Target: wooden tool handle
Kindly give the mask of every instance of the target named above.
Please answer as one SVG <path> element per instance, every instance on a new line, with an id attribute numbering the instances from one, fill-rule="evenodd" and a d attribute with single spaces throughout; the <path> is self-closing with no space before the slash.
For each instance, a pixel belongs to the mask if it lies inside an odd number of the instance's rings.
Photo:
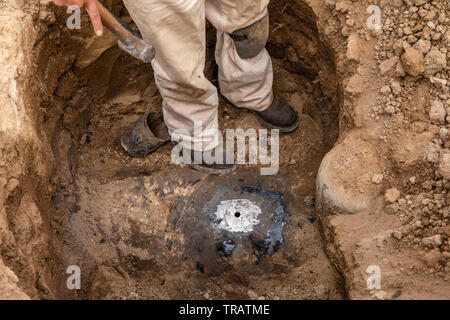
<path id="1" fill-rule="evenodd" d="M 108 10 L 98 1 L 97 2 L 98 9 L 101 17 L 102 22 L 109 30 L 115 34 L 120 41 L 126 45 L 130 45 L 135 40 L 136 36 L 130 32 L 127 28 L 123 26 L 113 14 Z"/>
<path id="2" fill-rule="evenodd" d="M 155 55 L 153 47 L 147 44 L 143 41 L 141 36 L 117 18 L 98 1 L 96 1 L 102 22 L 109 30 L 115 34 L 119 41 L 119 47 L 130 54 L 146 63 L 150 62 L 154 57 Z"/>

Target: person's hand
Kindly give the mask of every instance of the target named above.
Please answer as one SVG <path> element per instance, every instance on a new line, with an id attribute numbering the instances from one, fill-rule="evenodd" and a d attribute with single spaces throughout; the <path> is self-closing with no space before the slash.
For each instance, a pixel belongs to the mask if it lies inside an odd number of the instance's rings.
<path id="1" fill-rule="evenodd" d="M 80 8 L 86 7 L 85 8 L 89 15 L 94 28 L 94 30 L 97 36 L 101 36 L 103 33 L 103 27 L 101 19 L 97 5 L 95 0 L 52 0 L 53 3 L 58 6 L 64 6 L 68 7 L 74 5 Z"/>

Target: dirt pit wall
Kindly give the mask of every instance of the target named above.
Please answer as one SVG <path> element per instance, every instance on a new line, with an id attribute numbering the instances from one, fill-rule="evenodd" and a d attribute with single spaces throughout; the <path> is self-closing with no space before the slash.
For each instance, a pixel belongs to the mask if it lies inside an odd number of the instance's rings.
<path id="1" fill-rule="evenodd" d="M 1 111 L 0 122 L 0 244 L 0 252 L 2 269 L 1 284 L 2 297 L 19 298 L 55 298 L 55 285 L 51 275 L 55 272 L 59 272 L 54 233 L 51 227 L 50 202 L 54 189 L 52 181 L 54 161 L 49 132 L 42 125 L 46 116 L 46 110 L 41 106 L 42 96 L 49 90 L 38 76 L 38 64 L 35 47 L 38 43 L 42 22 L 39 16 L 40 8 L 37 1 L 30 2 L 12 1 L 0 4 L 1 16 L 0 20 L 1 40 L 2 44 L 0 58 L 2 72 L 0 82 Z"/>
<path id="2" fill-rule="evenodd" d="M 67 245 L 73 238 L 64 236 L 70 233 L 66 212 L 59 207 L 60 196 L 64 197 L 71 213 L 79 197 L 73 188 L 78 168 L 87 165 L 85 158 L 103 156 L 98 152 L 80 152 L 80 146 L 89 144 L 90 133 L 86 128 L 99 119 L 112 116 L 112 120 L 118 120 L 121 114 L 142 112 L 142 102 L 156 106 L 160 105 L 160 98 L 156 93 L 151 71 L 124 54 L 117 48 L 115 39 L 108 31 L 102 38 L 93 38 L 87 15 L 82 16 L 82 30 L 71 31 L 64 26 L 68 15 L 64 11 L 37 1 L 31 2 L 14 1 L 2 5 L 2 31 L 3 43 L 7 44 L 2 50 L 2 91 L 3 111 L 1 120 L 2 158 L 1 174 L 2 190 L 1 256 L 4 264 L 5 297 L 57 298 L 65 296 L 65 266 L 73 255 L 67 255 Z M 285 26 L 283 12 L 277 10 L 285 4 L 276 0 L 270 5 L 273 16 L 272 29 L 274 36 L 269 45 L 279 77 L 289 76 L 275 88 L 299 106 L 307 115 L 305 119 L 321 137 L 313 152 L 306 153 L 304 160 L 315 158 L 311 170 L 316 171 L 321 157 L 336 141 L 338 134 L 337 120 L 340 94 L 337 87 L 331 50 L 323 45 L 319 37 L 313 11 L 306 4 L 293 2 L 291 7 L 286 6 L 288 17 L 296 17 Z M 214 83 L 217 69 L 213 61 L 214 30 L 208 26 L 208 62 L 206 72 Z M 131 167 L 120 172 L 99 170 L 102 179 L 135 174 L 146 170 L 142 164 L 131 163 Z M 221 104 L 222 113 L 227 120 L 231 118 L 230 125 L 240 125 L 241 114 Z M 106 6 L 129 24 L 130 19 L 121 5 L 105 2 Z M 283 167 L 293 166 L 296 162 L 293 148 L 283 160 Z M 104 107 L 106 102 L 111 108 L 110 113 L 96 115 L 93 106 Z M 311 241 L 320 244 L 320 235 L 314 231 Z M 98 266 L 87 273 L 87 278 L 96 277 Z M 299 80 L 305 84 L 299 92 L 293 85 Z M 289 36 L 282 36 L 281 32 L 290 23 Z M 309 294 L 305 289 L 304 295 L 317 295 L 313 285 Z M 118 135 L 122 122 L 118 122 L 118 126 L 112 134 Z M 333 283 L 321 297 L 334 287 Z M 158 157 L 153 166 L 157 171 Z M 88 290 L 84 297 L 88 297 L 92 290 Z M 315 175 L 311 174 L 311 187 Z M 309 149 L 308 139 L 303 139 Z M 318 87 L 313 81 L 322 83 Z M 321 61 L 327 65 L 321 68 Z M 299 167 L 303 163 L 297 159 Z M 286 42 L 292 36 L 294 40 Z"/>

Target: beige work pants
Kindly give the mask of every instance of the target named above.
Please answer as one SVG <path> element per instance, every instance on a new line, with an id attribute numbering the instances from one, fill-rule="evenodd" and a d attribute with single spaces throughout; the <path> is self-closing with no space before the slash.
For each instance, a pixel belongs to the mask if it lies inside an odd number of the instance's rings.
<path id="1" fill-rule="evenodd" d="M 144 40 L 155 48 L 156 56 L 152 63 L 156 83 L 163 98 L 163 110 L 165 122 L 173 139 L 175 134 L 183 147 L 200 151 L 212 149 L 219 144 L 218 125 L 218 98 L 217 89 L 204 77 L 205 55 L 205 24 L 207 19 L 217 28 L 216 60 L 219 66 L 219 80 L 221 93 L 231 102 L 238 107 L 261 111 L 269 107 L 273 99 L 272 85 L 273 79 L 272 63 L 269 55 L 265 49 L 254 58 L 244 60 L 238 56 L 233 41 L 228 34 L 246 27 L 266 16 L 269 0 L 124 0 L 127 9 L 143 35 Z M 194 130 L 194 122 L 201 122 L 201 130 Z"/>

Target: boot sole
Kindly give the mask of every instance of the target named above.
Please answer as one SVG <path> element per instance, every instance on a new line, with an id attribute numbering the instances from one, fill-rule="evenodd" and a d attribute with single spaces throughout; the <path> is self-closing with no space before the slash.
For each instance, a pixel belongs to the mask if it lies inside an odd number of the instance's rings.
<path id="1" fill-rule="evenodd" d="M 158 149 L 168 142 L 169 141 L 162 142 L 147 152 L 145 153 L 139 154 L 130 152 L 130 151 L 127 145 L 124 143 L 122 139 L 121 139 L 120 143 L 122 148 L 126 151 L 127 154 L 133 158 L 144 158 L 155 152 Z"/>
<path id="2" fill-rule="evenodd" d="M 276 126 L 271 124 L 267 122 L 263 119 L 254 111 L 250 110 L 250 111 L 256 118 L 259 123 L 265 127 L 269 129 L 276 129 L 280 131 L 278 132 L 285 133 L 289 133 L 297 129 L 299 125 L 300 121 L 298 115 L 295 123 L 289 126 L 285 127 Z"/>
<path id="3" fill-rule="evenodd" d="M 202 172 L 213 175 L 225 175 L 230 174 L 236 170 L 237 169 L 236 165 L 233 165 L 233 167 L 224 169 L 215 169 L 206 167 L 201 165 L 195 164 L 190 164 L 190 165 L 193 169 L 197 171 Z"/>

